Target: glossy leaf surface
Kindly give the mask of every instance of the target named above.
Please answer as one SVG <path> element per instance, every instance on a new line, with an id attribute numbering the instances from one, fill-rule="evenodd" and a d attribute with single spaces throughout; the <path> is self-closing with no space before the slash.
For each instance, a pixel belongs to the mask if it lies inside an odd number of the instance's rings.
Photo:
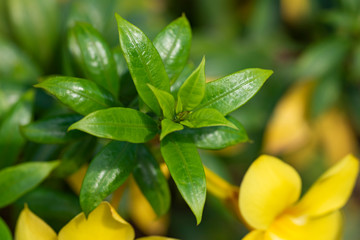
<path id="1" fill-rule="evenodd" d="M 155 136 L 158 130 L 156 122 L 152 118 L 145 114 L 136 110 L 127 108 L 108 108 L 110 109 L 100 110 L 92 113 L 70 126 L 69 130 L 77 129 L 98 137 L 111 139 L 121 141 L 126 141 L 134 143 L 138 143 L 147 142 Z"/>
<path id="2" fill-rule="evenodd" d="M 205 96 L 202 102 L 196 109 L 205 108 L 214 108 L 221 112 L 224 116 L 240 107 L 244 104 L 256 94 L 264 83 L 270 76 L 274 72 L 270 70 L 254 69 L 246 69 L 229 75 L 217 80 L 210 82 L 206 83 L 206 91 Z"/>
<path id="3" fill-rule="evenodd" d="M 138 144 L 136 151 L 136 165 L 133 171 L 133 175 L 137 184 L 144 195 L 151 205 L 153 209 L 158 216 L 162 216 L 168 212 L 170 206 L 171 200 L 170 192 L 167 180 L 161 171 L 159 165 L 155 159 L 144 145 Z"/>
<path id="4" fill-rule="evenodd" d="M 236 126 L 226 119 L 222 114 L 222 113 L 215 109 L 209 108 L 203 108 L 190 114 L 189 116 L 186 120 L 179 122 L 182 124 L 191 128 L 197 128 L 215 126 L 225 126 L 230 127 L 236 129 Z"/>
<path id="5" fill-rule="evenodd" d="M 34 91 L 30 90 L 23 95 L 20 99 L 8 112 L 4 117 L 0 125 L 0 152 L 1 154 L 0 169 L 4 167 L 12 165 L 16 161 L 21 149 L 25 142 L 24 138 L 20 132 L 20 126 L 28 124 L 31 121 L 33 108 L 34 96 Z"/>
<path id="6" fill-rule="evenodd" d="M 119 90 L 119 77 L 118 79 L 116 64 L 109 46 L 97 30 L 89 24 L 77 22 L 74 27 L 71 28 L 68 37 L 69 51 L 77 64 L 82 70 L 85 78 L 92 80 L 110 92 L 116 97 L 117 97 Z"/>
<path id="7" fill-rule="evenodd" d="M 175 81 L 182 71 L 185 66 L 187 62 L 190 51 L 192 35 L 190 25 L 188 21 L 184 15 L 183 16 L 175 20 L 165 27 L 156 37 L 153 42 L 163 62 L 171 83 L 175 82 Z"/>
<path id="8" fill-rule="evenodd" d="M 195 216 L 198 224 L 201 222 L 203 209 L 206 196 L 206 183 L 204 169 L 199 155 L 195 146 L 189 138 L 177 133 L 172 133 L 165 137 L 161 142 L 161 152 L 165 162 L 167 165 L 171 175 L 175 182 L 180 193 L 191 209 Z"/>
<path id="9" fill-rule="evenodd" d="M 131 173 L 135 165 L 135 145 L 130 143 L 113 141 L 104 147 L 95 157 L 90 164 L 84 179 L 80 193 L 80 204 L 86 215 L 87 215 L 101 203 L 104 198 L 121 186 Z"/>
<path id="10" fill-rule="evenodd" d="M 24 163 L 11 167 L 6 168 L 0 171 L 0 207 L 3 207 L 11 203 L 35 187 L 43 181 L 59 163 L 57 160 L 52 162 L 38 162 Z"/>
<path id="11" fill-rule="evenodd" d="M 235 125 L 238 129 L 231 128 L 222 126 L 218 127 L 210 127 L 191 129 L 186 129 L 182 132 L 189 137 L 193 139 L 194 143 L 198 148 L 215 150 L 220 149 L 234 145 L 243 142 L 247 142 L 249 139 L 245 130 L 241 123 L 232 117 L 228 116 L 227 119 Z"/>
<path id="12" fill-rule="evenodd" d="M 85 136 L 85 134 L 78 131 L 66 132 L 69 126 L 82 118 L 82 116 L 77 114 L 69 114 L 67 115 L 61 115 L 47 118 L 33 122 L 25 126 L 21 127 L 21 131 L 24 136 L 29 140 L 34 142 L 48 144 L 55 144 L 64 143 L 68 141 L 80 138 Z"/>
<path id="13" fill-rule="evenodd" d="M 169 93 L 165 91 L 157 89 L 149 84 L 149 87 L 156 97 L 161 108 L 163 113 L 163 116 L 168 119 L 173 119 L 175 114 L 175 100 L 173 96 Z"/>
<path id="14" fill-rule="evenodd" d="M 85 79 L 76 78 L 72 77 L 51 77 L 46 80 L 34 86 L 40 88 L 41 88 L 53 95 L 59 100 L 73 110 L 82 115 L 86 115 L 97 110 L 103 109 L 115 106 L 117 105 L 116 101 L 112 94 L 95 83 Z"/>
<path id="15" fill-rule="evenodd" d="M 162 61 L 159 54 L 152 43 L 141 30 L 125 20 L 118 15 L 116 15 L 118 26 L 120 45 L 122 50 L 130 72 L 137 90 L 142 99 L 156 114 L 160 115 L 160 108 L 157 100 L 147 84 L 150 84 L 158 89 L 170 92 L 170 87 L 169 80 Z"/>
<path id="16" fill-rule="evenodd" d="M 178 101 L 176 109 L 177 113 L 185 111 L 190 111 L 197 107 L 200 103 L 204 97 L 205 93 L 205 58 L 203 58 L 200 64 L 186 80 L 180 88 L 178 94 Z"/>
<path id="17" fill-rule="evenodd" d="M 167 119 L 163 119 L 161 122 L 161 129 L 160 140 L 161 140 L 167 135 L 175 131 L 178 131 L 184 129 L 183 125 L 180 124 L 172 121 L 172 120 Z"/>

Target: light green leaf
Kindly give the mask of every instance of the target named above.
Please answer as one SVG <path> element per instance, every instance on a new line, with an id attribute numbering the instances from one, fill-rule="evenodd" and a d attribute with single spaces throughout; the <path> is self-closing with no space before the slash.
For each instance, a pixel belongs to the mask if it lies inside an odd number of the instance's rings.
<path id="1" fill-rule="evenodd" d="M 57 77 L 50 77 L 44 81 L 34 86 L 45 90 L 59 99 L 63 103 L 72 109 L 80 114 L 85 115 L 98 110 L 104 109 L 118 105 L 118 104 L 112 94 L 95 83 L 85 79 L 76 78 L 72 77 Z"/>
<path id="2" fill-rule="evenodd" d="M 160 140 L 161 140 L 167 135 L 175 131 L 179 131 L 183 129 L 184 129 L 183 125 L 176 123 L 171 120 L 167 119 L 163 119 L 161 122 L 161 129 Z"/>
<path id="3" fill-rule="evenodd" d="M 227 119 L 235 125 L 238 129 L 231 128 L 222 126 L 216 127 L 209 127 L 192 129 L 188 128 L 182 131 L 182 133 L 193 139 L 194 143 L 198 148 L 216 150 L 221 149 L 240 143 L 250 141 L 245 130 L 241 123 L 232 117 L 228 116 Z"/>
<path id="4" fill-rule="evenodd" d="M 58 161 L 53 161 L 51 162 L 36 162 L 24 163 L 11 167 L 6 168 L 0 171 L 0 207 L 3 207 L 13 202 L 23 195 L 29 191 L 34 188 L 44 180 L 59 163 Z"/>
<path id="5" fill-rule="evenodd" d="M 57 144 L 64 143 L 68 141 L 80 138 L 85 136 L 83 132 L 76 131 L 66 132 L 69 126 L 82 118 L 82 116 L 77 114 L 67 114 L 65 115 L 61 115 L 47 118 L 33 122 L 27 125 L 21 127 L 21 131 L 24 136 L 29 140 L 34 142 L 48 144 Z"/>
<path id="6" fill-rule="evenodd" d="M 31 121 L 33 108 L 34 96 L 34 91 L 29 89 L 20 99 L 7 113 L 4 117 L 0 125 L 0 152 L 1 154 L 0 169 L 4 167 L 12 165 L 16 161 L 19 154 L 25 142 L 24 138 L 20 132 L 20 126 L 28 124 Z"/>
<path id="7" fill-rule="evenodd" d="M 12 106 L 17 103 L 25 91 L 26 87 L 21 84 L 13 83 L 9 81 L 1 81 L 0 79 L 0 122 L 2 121 L 1 120 L 5 115 L 8 110 L 11 109 Z M 1 72 L 1 68 L 0 71 Z M 0 74 L 1 77 L 1 73 Z"/>
<path id="8" fill-rule="evenodd" d="M 202 102 L 194 111 L 203 108 L 214 108 L 221 112 L 224 116 L 231 112 L 239 108 L 254 96 L 259 90 L 267 79 L 272 75 L 273 71 L 269 70 L 258 69 L 254 68 L 255 69 L 246 69 L 229 75 L 217 80 L 210 82 L 206 83 L 206 91 L 205 96 Z"/>
<path id="9" fill-rule="evenodd" d="M 130 72 L 139 95 L 142 99 L 156 114 L 160 115 L 160 108 L 156 98 L 150 89 L 146 84 L 150 84 L 158 89 L 170 92 L 170 87 L 169 80 L 162 61 L 159 54 L 151 42 L 142 31 L 116 14 L 116 19 L 117 19 L 120 43 L 120 46 L 122 50 Z"/>
<path id="10" fill-rule="evenodd" d="M 94 112 L 88 115 L 79 121 L 70 126 L 69 130 L 77 129 L 98 137 L 111 139 L 121 141 L 126 141 L 134 143 L 141 143 L 149 141 L 156 135 L 158 130 L 156 122 L 152 118 L 145 114 L 136 110 L 127 108 L 122 108 L 111 108 Z"/>
<path id="11" fill-rule="evenodd" d="M 214 126 L 225 126 L 236 129 L 238 128 L 231 122 L 226 119 L 218 110 L 209 108 L 203 108 L 201 109 L 191 113 L 187 118 L 186 120 L 179 122 L 182 124 L 191 128 L 198 128 Z"/>
<path id="12" fill-rule="evenodd" d="M 186 80 L 180 88 L 178 94 L 178 104 L 176 108 L 176 112 L 179 113 L 185 111 L 190 111 L 197 107 L 200 103 L 204 97 L 205 93 L 205 58 L 203 58 L 200 64 Z"/>
<path id="13" fill-rule="evenodd" d="M 121 186 L 131 173 L 135 165 L 135 151 L 136 145 L 129 143 L 113 141 L 104 147 L 95 157 L 90 164 L 84 179 L 83 182 L 80 193 L 80 204 L 85 214 L 87 215 L 99 205 L 103 200 L 107 196 Z"/>
<path id="14" fill-rule="evenodd" d="M 71 55 L 77 64 L 77 67 L 82 69 L 82 72 L 85 78 L 92 80 L 112 93 L 117 98 L 119 91 L 119 85 L 120 81 L 117 72 L 116 64 L 111 51 L 108 45 L 99 32 L 93 27 L 90 24 L 77 22 L 69 31 L 68 40 L 68 47 Z"/>
<path id="15" fill-rule="evenodd" d="M 171 84 L 174 83 L 184 68 L 187 62 L 189 56 L 192 36 L 190 24 L 184 14 L 183 16 L 175 20 L 165 27 L 156 37 L 153 42 L 163 62 Z"/>
<path id="16" fill-rule="evenodd" d="M 13 239 L 11 233 L 10 229 L 9 228 L 2 218 L 0 216 L 0 239 L 3 240 L 11 240 Z"/>
<path id="17" fill-rule="evenodd" d="M 169 93 L 165 91 L 158 89 L 153 86 L 149 84 L 148 85 L 148 86 L 154 94 L 155 95 L 162 110 L 163 114 L 164 117 L 168 119 L 173 119 L 175 115 L 175 100 L 173 96 Z"/>
<path id="18" fill-rule="evenodd" d="M 133 171 L 133 175 L 135 180 L 141 191 L 147 199 L 151 205 L 153 209 L 158 216 L 162 216 L 168 212 L 170 206 L 171 200 L 170 190 L 168 185 L 167 180 L 161 171 L 159 165 L 155 159 L 149 151 L 143 144 L 138 144 L 136 151 L 136 159 L 137 163 Z"/>
<path id="19" fill-rule="evenodd" d="M 42 65 L 45 66 L 49 66 L 50 61 L 57 48 L 55 46 L 58 40 L 59 30 L 59 8 L 56 0 L 12 0 L 7 1 L 8 9 L 8 13 L 11 25 L 11 29 L 21 47 Z"/>
<path id="20" fill-rule="evenodd" d="M 201 223 L 203 209 L 206 197 L 206 183 L 204 169 L 199 155 L 195 146 L 189 138 L 177 133 L 172 133 L 164 138 L 161 142 L 161 152 L 165 162 L 167 165 L 171 175 L 175 182 L 180 193 L 191 209 L 197 220 L 197 224 Z"/>

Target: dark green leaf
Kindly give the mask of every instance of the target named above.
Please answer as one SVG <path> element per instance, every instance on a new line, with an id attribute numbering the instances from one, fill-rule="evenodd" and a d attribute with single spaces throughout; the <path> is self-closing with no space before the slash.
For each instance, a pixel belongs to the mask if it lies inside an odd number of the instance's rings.
<path id="1" fill-rule="evenodd" d="M 130 72 L 137 90 L 142 99 L 156 114 L 160 115 L 160 108 L 156 98 L 150 89 L 146 84 L 150 84 L 158 89 L 170 92 L 170 86 L 168 77 L 159 54 L 151 42 L 142 31 L 116 14 L 117 19 L 120 43 L 120 46 L 122 50 Z"/>
<path id="2" fill-rule="evenodd" d="M 161 152 L 165 162 L 167 165 L 171 175 L 175 182 L 182 196 L 189 206 L 197 219 L 197 224 L 201 223 L 203 209 L 206 197 L 206 183 L 204 169 L 199 155 L 195 146 L 190 139 L 180 134 L 172 133 L 164 138 L 161 142 Z"/>
<path id="3" fill-rule="evenodd" d="M 349 43 L 342 39 L 333 38 L 335 39 L 328 39 L 313 46 L 307 49 L 300 57 L 297 63 L 297 73 L 300 77 L 304 78 L 313 77 L 321 77 L 330 73 L 336 68 L 341 65 L 346 54 L 349 48 Z"/>
<path id="4" fill-rule="evenodd" d="M 59 159 L 61 160 L 60 165 L 55 169 L 53 174 L 58 177 L 64 178 L 76 172 L 82 165 L 90 160 L 93 155 L 94 150 L 96 145 L 96 138 L 91 136 L 81 141 L 76 142 L 72 144 L 65 148 L 62 154 Z"/>
<path id="5" fill-rule="evenodd" d="M 153 41 L 154 45 L 159 53 L 161 58 L 163 62 L 171 83 L 175 82 L 178 77 L 186 64 L 190 51 L 192 35 L 190 25 L 184 14 L 183 16 L 173 21 L 160 32 Z"/>
<path id="6" fill-rule="evenodd" d="M 13 0 L 7 1 L 8 5 L 8 14 L 10 18 L 10 22 L 12 27 L 11 29 L 23 49 L 24 49 L 35 59 L 44 66 L 48 66 L 55 49 L 55 45 L 58 40 L 59 28 L 59 19 L 58 4 L 56 0 Z"/>
<path id="7" fill-rule="evenodd" d="M 57 160 L 52 162 L 39 162 L 23 163 L 16 166 L 6 168 L 0 171 L 0 207 L 3 207 L 11 203 L 35 187 L 43 181 L 59 163 Z"/>
<path id="8" fill-rule="evenodd" d="M 149 87 L 156 97 L 161 108 L 163 113 L 163 116 L 168 119 L 173 119 L 175 114 L 175 100 L 173 96 L 169 93 L 165 91 L 158 89 L 149 84 L 148 85 Z"/>
<path id="9" fill-rule="evenodd" d="M 11 233 L 11 232 L 7 225 L 1 217 L 0 218 L 0 239 L 3 240 L 11 240 L 13 239 Z"/>
<path id="10" fill-rule="evenodd" d="M 157 215 L 161 216 L 167 213 L 169 209 L 171 201 L 170 191 L 168 185 L 167 180 L 161 171 L 159 165 L 147 148 L 143 145 L 139 144 L 136 150 L 136 159 L 137 163 L 133 171 L 133 175 L 135 179 L 137 184 L 142 192 L 149 202 Z"/>
<path id="11" fill-rule="evenodd" d="M 20 126 L 28 124 L 31 120 L 33 108 L 34 94 L 34 90 L 30 90 L 25 93 L 17 103 L 12 107 L 4 117 L 2 122 L 0 126 L 0 152 L 1 154 L 0 169 L 4 167 L 12 165 L 16 160 L 22 147 L 25 142 L 24 138 L 20 132 Z"/>
<path id="12" fill-rule="evenodd" d="M 83 132 L 76 131 L 66 132 L 69 126 L 79 120 L 83 117 L 81 115 L 73 114 L 68 114 L 66 115 L 62 115 L 51 117 L 46 118 L 29 124 L 25 126 L 21 127 L 21 131 L 24 136 L 29 140 L 34 142 L 48 144 L 55 144 L 64 143 L 68 141 L 80 138 L 85 136 Z"/>
<path id="13" fill-rule="evenodd" d="M 178 92 L 178 99 L 176 110 L 177 113 L 185 111 L 190 111 L 197 107 L 200 103 L 204 97 L 205 93 L 205 58 L 203 58 L 200 64 L 186 80 L 180 88 Z"/>
<path id="14" fill-rule="evenodd" d="M 238 129 L 238 130 L 227 127 L 219 126 L 221 127 L 211 127 L 192 129 L 186 129 L 181 132 L 185 134 L 190 138 L 192 138 L 196 146 L 196 147 L 204 149 L 210 149 L 214 150 L 221 149 L 243 142 L 247 142 L 249 140 L 246 132 L 244 128 L 241 123 L 232 117 L 228 116 L 227 119 L 233 123 Z"/>
<path id="15" fill-rule="evenodd" d="M 113 141 L 104 147 L 94 158 L 89 166 L 83 182 L 80 194 L 80 204 L 86 215 L 88 214 L 99 205 L 104 198 L 121 186 L 131 173 L 135 165 L 135 151 L 136 145 L 129 143 Z"/>
<path id="16" fill-rule="evenodd" d="M 270 70 L 256 69 L 246 69 L 241 71 L 234 73 L 217 80 L 210 82 L 206 84 L 206 89 L 205 96 L 202 102 L 196 109 L 205 108 L 214 108 L 221 112 L 224 116 L 240 107 L 244 104 L 256 94 L 264 83 L 271 75 L 274 72 Z"/>
<path id="17" fill-rule="evenodd" d="M 187 118 L 186 120 L 179 122 L 182 124 L 191 128 L 198 128 L 214 126 L 225 126 L 230 127 L 236 129 L 237 127 L 225 118 L 218 110 L 210 108 L 203 108 L 191 113 Z"/>
<path id="18" fill-rule="evenodd" d="M 147 115 L 134 109 L 124 108 L 109 108 L 111 109 L 100 110 L 92 113 L 70 126 L 69 130 L 77 129 L 98 137 L 122 141 L 126 141 L 134 143 L 140 143 L 147 142 L 155 136 L 158 130 L 157 125 L 153 119 Z"/>
<path id="19" fill-rule="evenodd" d="M 34 86 L 44 89 L 59 99 L 63 103 L 75 111 L 82 115 L 86 115 L 97 110 L 109 108 L 117 105 L 116 101 L 112 94 L 95 83 L 88 80 L 84 79 L 69 77 L 51 77 L 46 80 Z"/>
<path id="20" fill-rule="evenodd" d="M 27 55 L 25 54 L 12 43 L 0 38 L 0 63 L 1 61 L 0 68 L 0 72 L 1 80 L 9 79 L 13 82 L 30 85 L 36 82 L 36 80 L 39 75 L 39 70 Z"/>
<path id="21" fill-rule="evenodd" d="M 176 123 L 171 120 L 167 119 L 163 119 L 161 122 L 161 129 L 160 140 L 161 140 L 167 135 L 175 131 L 179 131 L 183 129 L 184 128 L 182 124 Z"/>
<path id="22" fill-rule="evenodd" d="M 78 66 L 82 71 L 85 78 L 92 80 L 109 91 L 117 98 L 119 90 L 119 78 L 117 74 L 116 64 L 110 49 L 106 42 L 97 30 L 88 23 L 78 23 L 69 30 L 68 40 L 69 50 L 71 54 Z"/>

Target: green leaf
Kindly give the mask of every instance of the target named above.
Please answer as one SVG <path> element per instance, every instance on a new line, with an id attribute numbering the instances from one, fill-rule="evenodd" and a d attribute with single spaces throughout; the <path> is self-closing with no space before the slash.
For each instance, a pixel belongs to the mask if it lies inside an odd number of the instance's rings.
<path id="1" fill-rule="evenodd" d="M 11 42 L 3 39 L 0 36 L 0 63 L 1 61 L 0 68 L 0 75 L 2 81 L 8 79 L 13 83 L 15 82 L 26 85 L 30 85 L 35 83 L 37 78 L 40 75 L 39 70 L 32 60 L 15 45 Z"/>
<path id="2" fill-rule="evenodd" d="M 173 21 L 160 32 L 153 41 L 154 45 L 159 53 L 161 58 L 163 62 L 171 84 L 176 80 L 184 68 L 187 62 L 189 56 L 192 36 L 190 24 L 184 14 L 183 16 Z"/>
<path id="3" fill-rule="evenodd" d="M 112 94 L 95 83 L 85 79 L 76 78 L 72 77 L 57 77 L 50 77 L 46 80 L 34 86 L 45 90 L 59 99 L 63 103 L 79 114 L 86 115 L 97 110 L 109 108 L 117 105 L 116 101 Z"/>
<path id="4" fill-rule="evenodd" d="M 11 167 L 6 168 L 0 171 L 0 207 L 3 207 L 13 202 L 26 193 L 41 183 L 51 172 L 54 168 L 58 166 L 59 162 L 57 160 L 52 162 L 36 162 L 24 163 Z"/>
<path id="5" fill-rule="evenodd" d="M 179 122 L 182 124 L 191 128 L 198 128 L 214 126 L 225 126 L 236 129 L 238 128 L 232 123 L 225 118 L 218 110 L 210 108 L 203 108 L 193 112 L 188 116 L 186 120 Z"/>
<path id="6" fill-rule="evenodd" d="M 179 131 L 185 128 L 180 124 L 172 121 L 172 120 L 167 119 L 163 119 L 161 122 L 161 129 L 160 140 L 161 140 L 167 135 L 175 131 Z"/>
<path id="7" fill-rule="evenodd" d="M 1 123 L 0 128 L 0 152 L 1 154 L 0 169 L 4 167 L 12 165 L 16 161 L 19 154 L 25 142 L 24 138 L 20 132 L 20 126 L 28 124 L 31 121 L 33 108 L 34 96 L 34 91 L 29 89 L 20 99 L 8 112 L 4 117 Z"/>
<path id="8" fill-rule="evenodd" d="M 240 143 L 249 141 L 249 139 L 245 130 L 241 123 L 232 117 L 228 116 L 227 119 L 231 122 L 238 128 L 237 130 L 232 128 L 222 126 L 218 127 L 209 127 L 193 129 L 187 128 L 181 132 L 186 135 L 190 138 L 192 138 L 197 148 L 216 150 L 231 146 Z"/>
<path id="9" fill-rule="evenodd" d="M 88 23 L 82 23 L 78 22 L 69 30 L 68 41 L 69 51 L 77 64 L 78 68 L 81 68 L 85 78 L 92 80 L 109 91 L 117 98 L 119 90 L 119 79 L 117 72 L 116 64 L 109 46 L 98 31 Z"/>
<path id="10" fill-rule="evenodd" d="M 200 103 L 204 97 L 205 93 L 205 58 L 203 58 L 200 64 L 186 80 L 180 88 L 178 94 L 178 104 L 176 108 L 176 112 L 179 113 L 185 111 L 190 111 L 197 107 Z"/>
<path id="11" fill-rule="evenodd" d="M 171 86 L 170 90 L 172 95 L 175 97 L 177 97 L 178 92 L 180 88 L 189 76 L 190 76 L 194 69 L 195 68 L 193 63 L 186 64 L 183 70 L 177 79 Z"/>
<path id="12" fill-rule="evenodd" d="M 298 60 L 296 68 L 297 73 L 298 77 L 305 78 L 313 77 L 314 78 L 321 77 L 328 74 L 334 70 L 334 68 L 338 68 L 341 64 L 348 51 L 349 47 L 349 42 L 343 39 L 335 38 L 331 38 L 316 44 L 310 47 L 302 54 Z"/>
<path id="13" fill-rule="evenodd" d="M 141 143 L 149 141 L 156 135 L 158 130 L 156 122 L 152 118 L 145 114 L 136 110 L 127 108 L 121 108 L 119 107 L 96 111 L 88 115 L 79 121 L 70 126 L 69 130 L 77 129 L 98 137 L 111 139 L 121 141 L 126 141 L 134 143 Z"/>
<path id="14" fill-rule="evenodd" d="M 13 105 L 17 103 L 25 91 L 25 87 L 23 85 L 15 83 L 0 80 L 0 122 L 6 113 Z"/>
<path id="15" fill-rule="evenodd" d="M 246 69 L 229 75 L 217 80 L 210 82 L 206 83 L 206 91 L 205 96 L 202 102 L 194 111 L 201 108 L 214 108 L 221 112 L 224 116 L 231 112 L 239 108 L 254 96 L 259 90 L 267 79 L 272 75 L 273 71 L 269 70 L 258 69 L 254 68 L 255 69 Z"/>
<path id="16" fill-rule="evenodd" d="M 165 162 L 167 165 L 171 175 L 175 182 L 182 196 L 189 206 L 197 219 L 197 224 L 201 223 L 203 209 L 206 197 L 206 183 L 204 169 L 199 155 L 195 146 L 189 138 L 177 133 L 172 133 L 161 141 L 161 152 Z"/>
<path id="17" fill-rule="evenodd" d="M 87 215 L 100 204 L 103 199 L 122 185 L 131 173 L 135 165 L 135 151 L 136 145 L 129 143 L 113 141 L 104 147 L 95 157 L 90 164 L 84 179 L 80 193 L 80 204 L 85 214 Z"/>
<path id="18" fill-rule="evenodd" d="M 159 165 L 155 159 L 149 151 L 144 145 L 138 144 L 136 151 L 136 159 L 137 163 L 133 171 L 133 175 L 136 182 L 140 189 L 151 205 L 153 209 L 158 216 L 161 216 L 167 213 L 169 209 L 171 201 L 171 197 L 169 188 L 167 180 L 161 171 Z"/>
<path id="19" fill-rule="evenodd" d="M 169 93 L 165 91 L 158 89 L 153 86 L 149 84 L 148 85 L 148 86 L 154 94 L 155 95 L 162 110 L 163 114 L 164 117 L 168 119 L 173 119 L 175 115 L 175 100 L 173 96 Z"/>
<path id="20" fill-rule="evenodd" d="M 11 232 L 7 225 L 1 217 L 0 218 L 0 239 L 3 240 L 11 240 L 13 239 L 11 233 Z"/>
<path id="21" fill-rule="evenodd" d="M 85 136 L 85 134 L 81 132 L 77 131 L 67 132 L 69 126 L 82 118 L 82 116 L 77 114 L 68 114 L 64 115 L 61 115 L 47 118 L 33 122 L 25 126 L 22 126 L 21 129 L 22 134 L 29 140 L 34 142 L 48 144 L 59 144 L 64 143 L 68 141 L 80 138 Z"/>
<path id="22" fill-rule="evenodd" d="M 56 0 L 13 0 L 7 1 L 8 9 L 8 14 L 11 25 L 11 29 L 21 47 L 40 63 L 44 66 L 49 66 L 50 61 L 57 48 L 55 46 L 58 40 L 59 30 L 59 8 Z"/>
<path id="23" fill-rule="evenodd" d="M 65 148 L 62 152 L 62 154 L 59 159 L 61 160 L 60 165 L 54 170 L 53 175 L 57 177 L 64 178 L 76 172 L 83 164 L 87 162 L 92 158 L 94 150 L 96 146 L 96 138 L 90 136 L 81 141 L 76 142 L 71 144 Z"/>
<path id="24" fill-rule="evenodd" d="M 142 31 L 116 14 L 116 19 L 117 19 L 120 43 L 120 46 L 122 50 L 130 72 L 139 95 L 142 99 L 156 114 L 160 115 L 160 108 L 156 98 L 150 89 L 146 84 L 150 84 L 158 89 L 170 92 L 170 87 L 169 80 L 162 61 L 159 54 L 152 43 Z"/>

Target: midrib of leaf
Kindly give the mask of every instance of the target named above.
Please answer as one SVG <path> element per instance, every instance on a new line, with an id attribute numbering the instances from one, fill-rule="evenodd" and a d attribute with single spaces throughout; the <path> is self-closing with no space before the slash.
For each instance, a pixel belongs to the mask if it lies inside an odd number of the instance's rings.
<path id="1" fill-rule="evenodd" d="M 92 95 L 86 95 L 82 93 L 78 92 L 75 91 L 69 88 L 62 86 L 60 86 L 64 89 L 70 91 L 83 97 L 85 97 L 91 100 L 92 100 L 100 105 L 104 106 L 105 107 L 109 107 L 112 105 L 106 105 L 98 101 L 97 99 L 90 97 Z M 51 84 L 47 83 L 48 86 L 52 86 L 53 87 L 58 88 L 59 86 L 55 84 Z M 64 80 L 66 81 L 64 82 L 70 82 L 68 81 Z"/>
<path id="2" fill-rule="evenodd" d="M 246 85 L 251 82 L 254 78 L 255 77 L 252 77 L 236 86 L 228 91 L 221 94 L 217 97 L 210 99 L 211 100 L 207 102 L 203 104 L 202 104 L 192 111 L 195 111 L 201 108 L 203 108 L 216 102 L 220 99 L 221 99 L 225 96 L 238 90 L 243 86 Z M 265 74 L 260 74 L 263 75 Z"/>
<path id="3" fill-rule="evenodd" d="M 175 41 L 172 42 L 174 43 L 172 43 L 170 48 L 168 52 L 169 53 L 173 52 L 174 49 L 176 44 L 175 44 L 178 40 L 179 36 L 178 38 L 179 31 L 175 33 Z M 163 62 L 165 63 L 165 60 L 167 63 L 168 58 L 169 60 L 170 54 L 167 54 Z M 172 32 L 174 32 L 173 30 Z"/>

